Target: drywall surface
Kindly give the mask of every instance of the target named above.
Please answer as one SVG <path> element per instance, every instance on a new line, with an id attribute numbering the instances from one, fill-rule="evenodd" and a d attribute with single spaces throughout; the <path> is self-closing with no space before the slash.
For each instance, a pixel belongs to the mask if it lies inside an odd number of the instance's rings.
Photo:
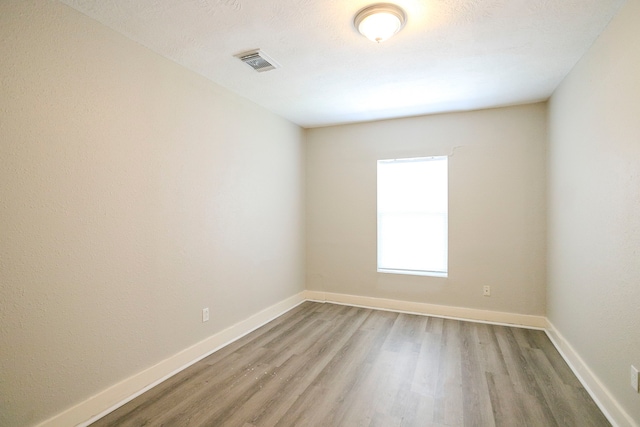
<path id="1" fill-rule="evenodd" d="M 545 279 L 546 187 L 545 180 L 546 138 L 546 103 L 530 105 L 462 113 L 419 117 L 306 130 L 307 148 L 307 289 L 311 290 L 534 315 L 545 315 Z M 449 155 L 449 277 L 445 278 L 377 273 L 376 165 L 378 159 L 385 159 Z M 482 297 L 482 285 L 491 285 L 492 297 Z"/>
<path id="2" fill-rule="evenodd" d="M 584 58 L 576 66 L 550 100 L 549 190 L 548 317 L 628 414 L 640 425 L 640 395 L 630 388 L 630 364 L 640 368 L 640 39 L 640 1 L 629 1 L 620 11 Z"/>
<path id="3" fill-rule="evenodd" d="M 61 0 L 138 42 L 305 127 L 450 111 L 467 110 L 524 103 L 547 99 L 566 74 L 597 37 L 623 0 L 398 0 L 393 2 L 404 9 L 408 18 L 401 32 L 381 45 L 370 43 L 356 31 L 352 23 L 356 12 L 375 1 L 367 0 L 332 1 L 318 0 Z M 257 79 L 249 68 L 231 55 L 257 47 L 265 49 L 282 67 Z"/>
<path id="4" fill-rule="evenodd" d="M 304 289 L 304 148 L 301 129 L 163 58 L 58 2 L 10 0 L 0 2 L 0 79 L 0 349 L 0 426 L 23 426 L 35 424 L 140 371 Z M 211 321 L 201 323 L 201 308 L 210 307 Z"/>

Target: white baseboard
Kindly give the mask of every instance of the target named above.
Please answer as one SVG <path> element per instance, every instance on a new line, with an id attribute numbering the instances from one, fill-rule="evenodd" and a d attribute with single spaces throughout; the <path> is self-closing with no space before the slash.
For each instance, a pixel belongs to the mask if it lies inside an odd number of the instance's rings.
<path id="1" fill-rule="evenodd" d="M 459 307 L 447 306 L 416 302 L 388 299 L 322 292 L 306 290 L 304 294 L 307 300 L 322 302 L 328 302 L 370 308 L 441 317 L 470 321 L 524 327 L 538 329 L 543 329 L 547 327 L 547 319 L 542 316 L 526 315 L 514 313 L 500 312 Z"/>
<path id="2" fill-rule="evenodd" d="M 626 412 L 618 403 L 617 401 L 565 338 L 561 334 L 549 320 L 548 322 L 547 335 L 561 355 L 598 406 L 610 422 L 615 427 L 640 427 Z"/>
<path id="3" fill-rule="evenodd" d="M 614 427 L 640 427 L 623 409 L 578 354 L 550 322 L 546 317 L 454 307 L 387 299 L 306 290 L 304 294 L 306 300 L 321 302 L 328 302 L 354 306 L 402 312 L 486 323 L 525 327 L 544 330 L 553 344 L 606 417 Z"/>
<path id="4" fill-rule="evenodd" d="M 109 388 L 39 424 L 38 427 L 79 426 L 84 427 L 109 413 L 179 372 L 276 318 L 305 301 L 328 302 L 346 305 L 479 322 L 524 327 L 535 329 L 544 329 L 552 342 L 597 404 L 614 427 L 640 427 L 622 408 L 571 346 L 545 317 L 439 305 L 307 290 L 284 300 L 232 326 Z"/>
<path id="5" fill-rule="evenodd" d="M 86 426 L 128 402 L 158 384 L 190 366 L 221 348 L 244 336 L 295 307 L 304 301 L 304 291 L 261 311 L 254 315 L 182 351 L 161 362 L 118 383 L 105 390 L 41 423 L 38 427 Z"/>

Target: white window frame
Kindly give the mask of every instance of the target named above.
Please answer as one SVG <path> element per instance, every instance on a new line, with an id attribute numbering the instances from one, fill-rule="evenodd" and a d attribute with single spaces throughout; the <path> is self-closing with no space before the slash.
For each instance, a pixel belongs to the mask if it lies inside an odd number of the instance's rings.
<path id="1" fill-rule="evenodd" d="M 404 274 L 425 276 L 448 277 L 448 156 L 443 156 L 378 160 L 377 179 L 377 271 L 381 273 Z M 419 258 L 411 260 L 409 255 L 400 262 L 395 255 L 396 261 L 390 261 L 394 256 L 385 255 L 389 244 L 385 248 L 381 239 L 398 238 L 393 233 L 389 235 L 390 224 L 384 231 L 385 215 L 388 223 L 393 217 L 404 216 L 409 222 L 414 221 L 417 226 L 422 228 L 422 236 L 416 235 L 408 237 L 408 233 L 400 233 L 410 240 L 406 243 L 417 247 L 416 254 L 422 252 L 425 257 L 430 250 L 433 255 L 428 260 Z M 444 167 L 444 179 L 441 171 L 438 180 L 438 185 L 432 187 L 416 184 L 415 179 L 409 179 L 408 175 L 404 177 L 409 194 L 404 194 L 400 191 L 396 192 L 393 186 L 400 184 L 383 181 L 389 178 L 390 169 L 380 170 L 386 165 L 396 165 L 414 163 L 437 162 L 441 162 L 436 169 L 429 171 L 423 169 L 420 173 L 425 178 L 431 174 L 435 174 Z M 432 235 L 437 239 L 435 245 L 426 245 L 420 242 L 425 235 Z M 428 199 L 417 199 L 412 196 L 421 194 Z M 414 265 L 418 268 L 407 268 Z M 423 268 L 428 266 L 437 268 Z M 396 176 L 402 175 L 396 172 Z M 432 232 L 427 231 L 431 227 Z"/>

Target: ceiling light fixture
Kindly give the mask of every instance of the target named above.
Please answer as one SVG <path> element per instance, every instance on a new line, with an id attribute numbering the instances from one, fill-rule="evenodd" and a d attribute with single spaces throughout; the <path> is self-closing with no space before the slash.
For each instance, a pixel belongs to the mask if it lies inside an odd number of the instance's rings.
<path id="1" fill-rule="evenodd" d="M 385 41 L 399 31 L 405 24 L 406 20 L 406 16 L 403 10 L 399 7 L 393 4 L 385 3 L 379 3 L 367 7 L 359 11 L 356 15 L 354 21 L 355 26 L 361 34 L 373 41 L 379 43 Z"/>

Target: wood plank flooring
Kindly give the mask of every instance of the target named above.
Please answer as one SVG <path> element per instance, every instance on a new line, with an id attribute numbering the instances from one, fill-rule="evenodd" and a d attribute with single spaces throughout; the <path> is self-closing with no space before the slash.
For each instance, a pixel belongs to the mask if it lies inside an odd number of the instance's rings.
<path id="1" fill-rule="evenodd" d="M 339 305 L 305 302 L 279 318 L 188 368 L 96 422 L 91 426 L 385 426 L 606 426 L 610 425 L 542 331 L 380 311 Z"/>

